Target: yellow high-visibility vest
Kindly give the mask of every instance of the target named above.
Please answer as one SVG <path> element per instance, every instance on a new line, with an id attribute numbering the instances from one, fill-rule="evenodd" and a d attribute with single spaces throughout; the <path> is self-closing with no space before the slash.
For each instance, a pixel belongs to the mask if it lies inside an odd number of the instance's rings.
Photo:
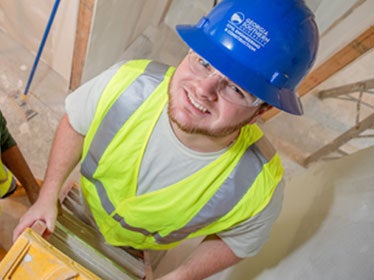
<path id="1" fill-rule="evenodd" d="M 12 174 L 3 164 L 1 160 L 0 161 L 0 199 L 8 193 L 15 182 L 14 183 L 14 178 Z"/>
<path id="2" fill-rule="evenodd" d="M 159 250 L 172 248 L 187 238 L 217 233 L 236 225 L 259 213 L 269 202 L 276 187 L 282 179 L 283 169 L 279 156 L 274 150 L 268 148 L 269 144 L 256 124 L 243 127 L 237 140 L 230 148 L 215 160 L 192 175 L 176 183 L 153 192 L 137 195 L 138 175 L 147 144 L 157 121 L 168 101 L 167 89 L 175 68 L 147 60 L 130 61 L 120 68 L 106 87 L 99 101 L 93 121 L 84 142 L 81 170 L 82 175 L 82 191 L 99 229 L 108 243 L 117 246 L 129 246 L 139 249 L 154 249 Z"/>

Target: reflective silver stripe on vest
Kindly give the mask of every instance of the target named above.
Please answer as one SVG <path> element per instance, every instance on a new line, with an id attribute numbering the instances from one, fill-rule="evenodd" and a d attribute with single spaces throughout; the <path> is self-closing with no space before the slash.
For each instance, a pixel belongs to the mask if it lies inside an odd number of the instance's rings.
<path id="1" fill-rule="evenodd" d="M 116 213 L 112 217 L 121 224 L 121 226 L 129 230 L 139 232 L 146 236 L 152 235 L 158 244 L 168 244 L 182 240 L 190 234 L 213 223 L 232 210 L 247 192 L 252 185 L 256 178 L 261 172 L 264 164 L 269 161 L 262 154 L 255 144 L 247 149 L 237 165 L 225 181 L 207 203 L 189 222 L 186 226 L 171 233 L 164 237 L 160 236 L 157 232 L 150 232 L 145 229 L 140 228 L 136 228 L 126 223 L 125 218 Z M 93 178 L 98 163 L 102 155 L 114 136 L 132 114 L 154 90 L 162 80 L 161 73 L 165 73 L 168 68 L 161 70 L 161 64 L 156 65 L 152 63 L 146 70 L 144 74 L 140 75 L 120 96 L 110 109 L 100 125 L 92 142 L 87 155 L 82 164 L 81 170 L 82 174 L 94 184 L 99 195 L 102 204 L 109 216 L 116 209 L 109 199 L 105 189 L 101 182 Z M 146 92 L 140 98 L 137 92 L 143 92 L 144 85 L 150 82 L 153 82 Z M 157 74 L 148 72 L 157 69 Z M 150 75 L 152 77 L 149 82 Z"/>
<path id="2" fill-rule="evenodd" d="M 249 190 L 259 173 L 261 173 L 263 166 L 267 161 L 255 144 L 249 147 L 240 160 L 238 164 L 228 177 L 223 184 L 200 211 L 191 219 L 187 225 L 182 228 L 175 231 L 164 237 L 157 234 L 154 236 L 158 244 L 167 244 L 183 240 L 185 238 L 190 234 L 211 224 L 232 210 L 235 206 Z"/>
<path id="3" fill-rule="evenodd" d="M 88 152 L 81 166 L 81 174 L 92 182 L 95 186 L 99 195 L 102 205 L 108 214 L 109 216 L 115 209 L 109 198 L 103 185 L 100 181 L 93 178 L 93 175 L 97 169 L 98 163 L 105 150 L 118 131 L 142 103 L 146 100 L 162 81 L 169 67 L 163 64 L 151 61 L 147 66 L 144 72 L 127 88 L 124 91 L 114 103 L 102 121 L 93 139 Z"/>

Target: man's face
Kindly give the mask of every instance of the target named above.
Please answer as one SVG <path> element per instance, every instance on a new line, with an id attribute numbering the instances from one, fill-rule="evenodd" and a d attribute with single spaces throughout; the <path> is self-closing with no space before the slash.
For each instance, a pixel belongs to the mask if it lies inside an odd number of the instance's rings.
<path id="1" fill-rule="evenodd" d="M 191 69 L 190 62 L 187 55 L 180 64 L 173 75 L 169 88 L 169 103 L 168 112 L 170 120 L 180 128 L 183 132 L 200 134 L 215 137 L 221 137 L 236 133 L 242 126 L 251 122 L 254 117 L 258 107 L 248 107 L 230 102 L 223 98 L 218 93 L 218 89 L 222 88 L 222 76 L 214 75 L 204 78 L 198 77 Z"/>

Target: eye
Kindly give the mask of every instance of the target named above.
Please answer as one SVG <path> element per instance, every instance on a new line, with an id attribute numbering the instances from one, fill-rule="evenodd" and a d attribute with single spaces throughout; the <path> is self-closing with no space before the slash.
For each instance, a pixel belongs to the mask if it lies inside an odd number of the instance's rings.
<path id="1" fill-rule="evenodd" d="M 205 60 L 201 58 L 198 58 L 198 62 L 203 68 L 210 69 L 210 64 Z"/>
<path id="2" fill-rule="evenodd" d="M 245 95 L 242 89 L 241 89 L 237 86 L 233 84 L 229 84 L 228 83 L 227 88 L 230 94 L 234 95 L 241 98 L 245 98 Z"/>

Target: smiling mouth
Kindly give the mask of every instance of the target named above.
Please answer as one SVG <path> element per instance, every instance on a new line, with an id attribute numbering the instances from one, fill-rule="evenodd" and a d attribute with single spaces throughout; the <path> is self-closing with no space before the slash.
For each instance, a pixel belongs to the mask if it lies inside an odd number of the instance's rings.
<path id="1" fill-rule="evenodd" d="M 195 108 L 204 113 L 207 113 L 208 111 L 207 109 L 198 103 L 193 99 L 189 93 L 187 93 L 187 97 L 190 102 Z"/>

